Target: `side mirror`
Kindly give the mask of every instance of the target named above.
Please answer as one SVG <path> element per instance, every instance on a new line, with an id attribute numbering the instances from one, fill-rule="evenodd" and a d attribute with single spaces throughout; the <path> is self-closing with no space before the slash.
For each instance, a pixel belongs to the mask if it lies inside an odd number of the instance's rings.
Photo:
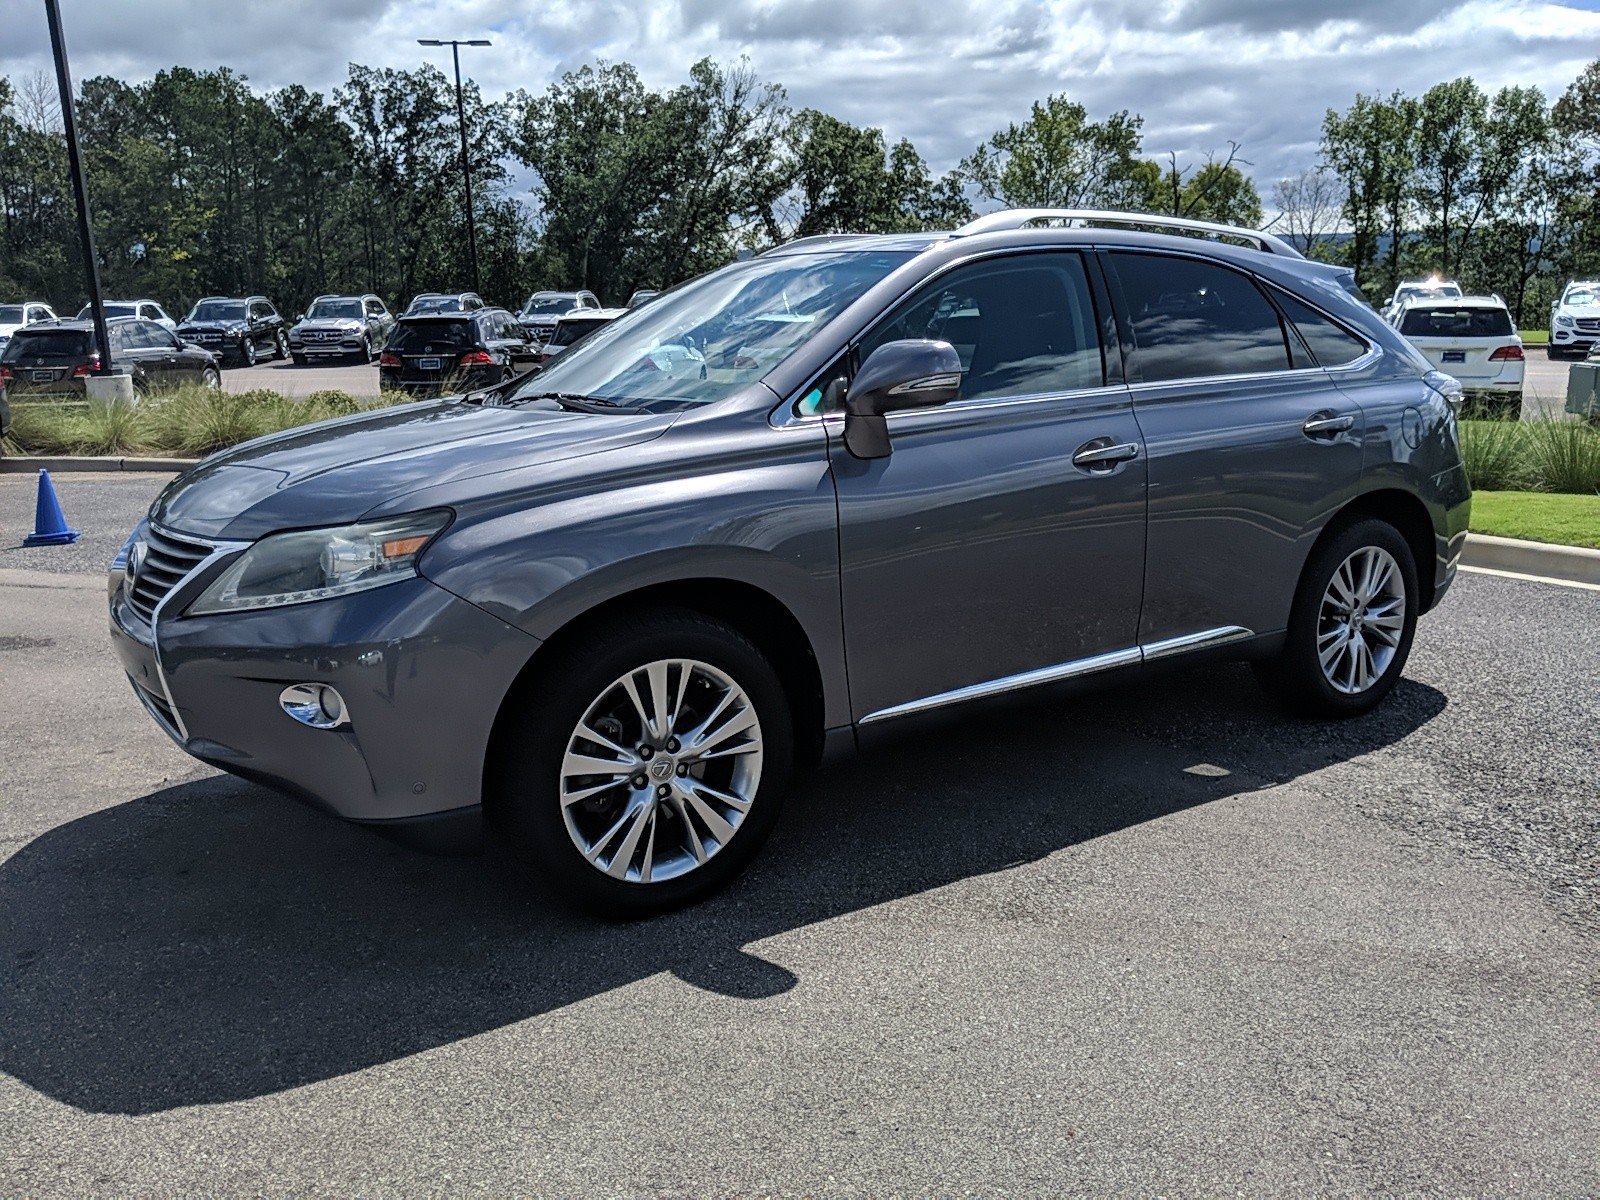
<path id="1" fill-rule="evenodd" d="M 878 347 L 860 367 L 845 396 L 845 443 L 851 454 L 864 459 L 885 457 L 892 451 L 885 416 L 889 412 L 943 405 L 959 398 L 962 372 L 960 358 L 953 346 L 941 340 L 906 340 L 890 341 Z"/>

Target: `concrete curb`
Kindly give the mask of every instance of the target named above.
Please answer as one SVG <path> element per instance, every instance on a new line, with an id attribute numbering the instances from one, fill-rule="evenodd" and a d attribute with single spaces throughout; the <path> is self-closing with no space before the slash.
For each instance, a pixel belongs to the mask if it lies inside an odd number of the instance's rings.
<path id="1" fill-rule="evenodd" d="M 0 457 L 0 473 L 28 473 L 43 469 L 55 472 L 140 472 L 177 473 L 201 460 L 182 458 L 85 456 L 12 456 Z"/>
<path id="2" fill-rule="evenodd" d="M 1600 586 L 1600 550 L 1549 544 L 1478 534 L 1468 534 L 1461 562 L 1465 566 Z"/>

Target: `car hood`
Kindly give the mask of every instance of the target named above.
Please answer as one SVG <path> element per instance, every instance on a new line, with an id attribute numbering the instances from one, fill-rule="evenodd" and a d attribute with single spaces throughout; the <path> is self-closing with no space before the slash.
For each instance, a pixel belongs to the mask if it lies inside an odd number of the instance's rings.
<path id="1" fill-rule="evenodd" d="M 402 406 L 303 427 L 252 441 L 208 458 L 170 483 L 151 508 L 151 519 L 172 530 L 210 539 L 251 540 L 282 529 L 349 523 L 394 504 L 418 489 L 620 449 L 661 435 L 678 414 L 587 414 L 529 407 L 481 407 L 451 399 Z"/>

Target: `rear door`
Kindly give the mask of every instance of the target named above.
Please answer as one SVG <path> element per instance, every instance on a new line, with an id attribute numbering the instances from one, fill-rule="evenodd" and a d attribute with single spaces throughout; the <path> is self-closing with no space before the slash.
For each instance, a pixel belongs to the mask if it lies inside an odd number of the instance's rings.
<path id="1" fill-rule="evenodd" d="M 1149 528 L 1140 641 L 1149 648 L 1228 640 L 1282 630 L 1308 549 L 1332 513 L 1356 493 L 1362 466 L 1363 413 L 1307 355 L 1263 289 L 1243 272 L 1204 257 L 1115 250 L 1104 255 L 1131 342 L 1128 367 L 1133 406 L 1149 455 Z"/>
<path id="2" fill-rule="evenodd" d="M 830 456 L 838 496 L 842 594 L 852 705 L 857 720 L 866 722 L 1030 683 L 1134 662 L 1144 555 L 1145 464 L 1128 392 L 1106 378 L 1093 275 L 1076 251 L 1013 253 L 956 268 L 927 284 L 886 314 L 853 351 L 856 367 L 881 343 L 901 338 L 934 337 L 955 343 L 963 365 L 963 399 L 941 408 L 893 413 L 888 418 L 893 453 L 881 459 L 858 460 L 842 445 L 842 422 L 830 421 Z M 1113 450 L 1100 463 L 1074 457 L 1095 448 Z"/>

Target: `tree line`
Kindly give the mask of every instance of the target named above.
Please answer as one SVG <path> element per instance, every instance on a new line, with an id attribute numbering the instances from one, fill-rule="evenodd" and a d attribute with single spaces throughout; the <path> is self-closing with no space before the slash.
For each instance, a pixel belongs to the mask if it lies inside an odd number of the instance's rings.
<path id="1" fill-rule="evenodd" d="M 488 99 L 470 82 L 465 95 L 483 294 L 510 305 L 539 287 L 588 287 L 615 303 L 635 288 L 664 286 L 725 262 L 739 252 L 818 232 L 948 229 L 987 205 L 1117 207 L 1260 225 L 1264 207 L 1237 142 L 1200 162 L 1146 153 L 1141 117 L 1126 109 L 1098 119 L 1064 94 L 1042 99 L 943 174 L 935 174 L 913 144 L 810 108 L 797 109 L 747 65 L 700 61 L 677 86 L 652 90 L 627 63 L 600 63 L 570 72 L 543 90 Z M 351 65 L 344 83 L 326 95 L 295 85 L 263 93 L 234 71 L 172 68 L 139 85 L 101 76 L 81 83 L 78 117 L 105 290 L 112 295 L 148 295 L 182 308 L 204 294 L 266 293 L 291 311 L 322 291 L 374 291 L 391 300 L 468 286 L 454 85 L 434 66 L 402 70 Z M 1348 110 L 1327 113 L 1318 162 L 1273 186 L 1274 225 L 1314 256 L 1350 264 L 1370 291 L 1384 291 L 1400 275 L 1432 268 L 1460 274 L 1471 287 L 1496 287 L 1520 305 L 1548 290 L 1560 273 L 1597 266 L 1594 213 L 1600 170 L 1600 61 L 1551 106 L 1536 89 L 1508 88 L 1488 97 L 1468 78 L 1438 85 L 1421 98 L 1359 96 Z M 44 298 L 74 309 L 83 289 L 54 81 L 0 78 L 0 298 Z"/>

